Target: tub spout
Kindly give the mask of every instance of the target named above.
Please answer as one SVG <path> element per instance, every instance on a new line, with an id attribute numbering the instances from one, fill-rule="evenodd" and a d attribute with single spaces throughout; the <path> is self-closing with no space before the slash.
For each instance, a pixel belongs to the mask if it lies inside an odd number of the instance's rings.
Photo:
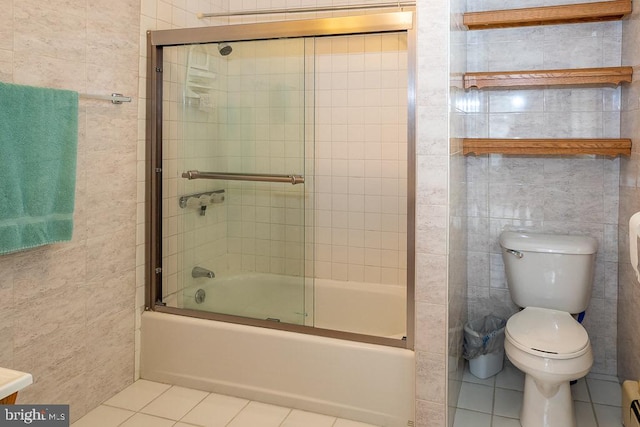
<path id="1" fill-rule="evenodd" d="M 214 272 L 210 270 L 200 267 L 197 266 L 192 269 L 192 273 L 191 274 L 193 278 L 205 277 L 210 278 L 214 278 L 215 276 Z"/>

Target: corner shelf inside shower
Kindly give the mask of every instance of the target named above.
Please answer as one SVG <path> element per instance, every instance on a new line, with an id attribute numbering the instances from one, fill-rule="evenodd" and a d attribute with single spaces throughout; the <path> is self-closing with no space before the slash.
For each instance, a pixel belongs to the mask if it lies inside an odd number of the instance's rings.
<path id="1" fill-rule="evenodd" d="M 188 58 L 186 73 L 186 96 L 190 98 L 194 98 L 198 99 L 209 98 L 210 91 L 214 89 L 214 83 L 218 74 L 211 70 L 211 58 L 205 46 L 197 45 L 190 47 Z"/>

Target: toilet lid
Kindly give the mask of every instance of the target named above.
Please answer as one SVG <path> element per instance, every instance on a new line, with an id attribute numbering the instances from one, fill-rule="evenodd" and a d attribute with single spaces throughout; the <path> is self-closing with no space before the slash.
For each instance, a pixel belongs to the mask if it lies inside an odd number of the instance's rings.
<path id="1" fill-rule="evenodd" d="M 567 312 L 534 307 L 528 307 L 509 318 L 506 327 L 506 332 L 513 344 L 525 351 L 542 353 L 551 358 L 576 356 L 587 351 L 589 340 L 586 330 Z"/>

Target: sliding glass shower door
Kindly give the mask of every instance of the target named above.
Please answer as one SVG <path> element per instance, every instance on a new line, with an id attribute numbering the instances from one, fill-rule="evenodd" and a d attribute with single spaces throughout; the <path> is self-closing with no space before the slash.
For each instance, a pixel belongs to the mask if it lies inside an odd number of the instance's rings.
<path id="1" fill-rule="evenodd" d="M 305 278 L 314 276 L 305 272 L 305 225 L 310 214 L 305 188 L 312 185 L 311 173 L 305 167 L 305 150 L 313 144 L 313 104 L 312 43 L 299 38 L 187 45 L 165 48 L 164 69 L 163 208 L 164 216 L 163 301 L 170 306 L 293 324 L 305 324 L 312 307 L 312 292 L 306 292 Z"/>

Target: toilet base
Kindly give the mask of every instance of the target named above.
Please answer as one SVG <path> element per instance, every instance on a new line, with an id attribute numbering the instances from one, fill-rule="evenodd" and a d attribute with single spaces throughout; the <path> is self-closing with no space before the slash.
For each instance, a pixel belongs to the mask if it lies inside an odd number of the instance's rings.
<path id="1" fill-rule="evenodd" d="M 576 422 L 569 381 L 564 382 L 559 384 L 557 392 L 551 396 L 547 397 L 541 392 L 532 376 L 525 374 L 525 380 L 523 402 L 520 418 L 522 427 L 576 427 Z"/>

